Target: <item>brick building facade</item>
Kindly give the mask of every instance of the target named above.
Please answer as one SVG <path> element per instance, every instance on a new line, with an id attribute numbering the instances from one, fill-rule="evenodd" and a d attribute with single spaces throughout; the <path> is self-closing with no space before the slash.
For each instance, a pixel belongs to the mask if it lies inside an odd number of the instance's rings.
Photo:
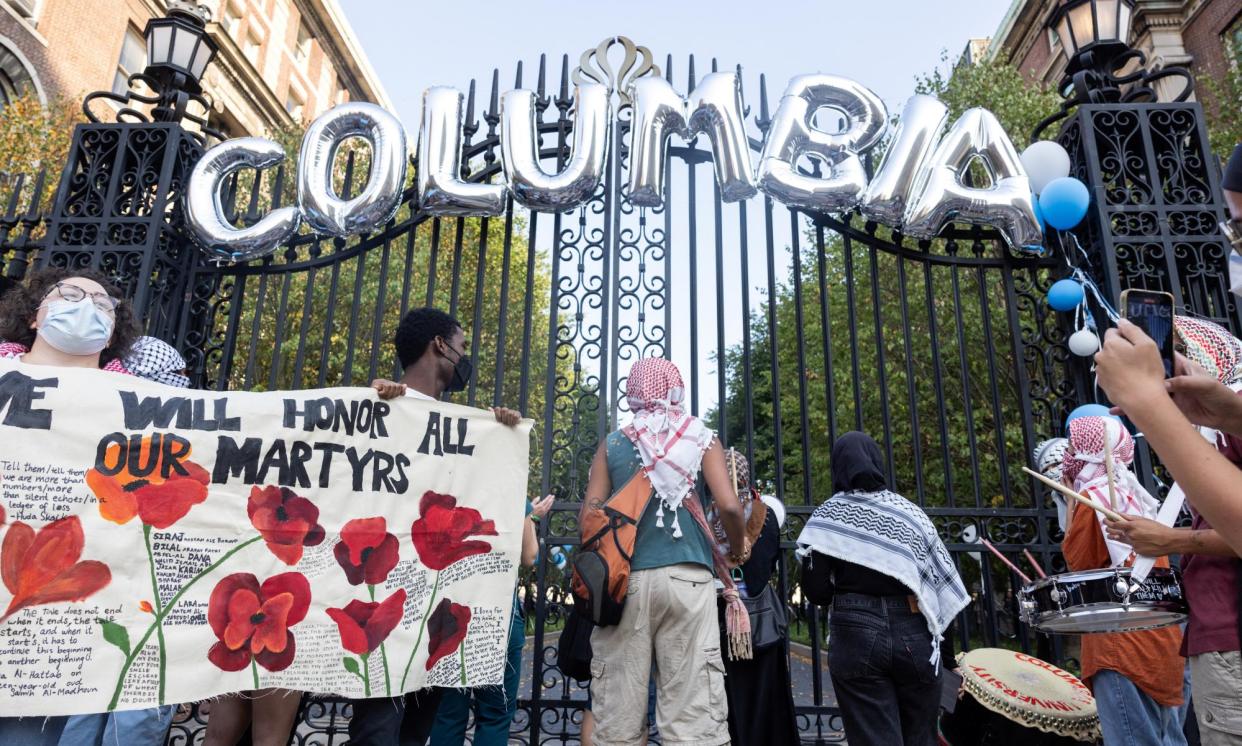
<path id="1" fill-rule="evenodd" d="M 348 100 L 365 100 L 392 107 L 336 0 L 206 0 L 214 15 L 207 29 L 220 46 L 219 54 L 205 76 L 203 87 L 213 102 L 209 123 L 230 136 L 263 135 L 282 127 L 298 126 L 336 104 Z M 0 103 L 24 89 L 31 89 L 44 101 L 63 98 L 77 100 L 92 90 L 124 91 L 127 75 L 143 71 L 146 52 L 142 32 L 148 18 L 165 14 L 165 0 L 0 0 Z"/>
<path id="2" fill-rule="evenodd" d="M 1224 74 L 1229 63 L 1227 51 L 1231 48 L 1242 51 L 1242 3 L 1238 0 L 1136 0 L 1129 43 L 1147 55 L 1148 69 L 1155 70 L 1165 65 L 1181 65 L 1189 67 L 1196 76 L 1218 78 Z M 991 42 L 989 53 L 993 58 L 1016 65 L 1028 78 L 1056 85 L 1067 66 L 1060 40 L 1046 24 L 1061 0 L 1014 0 Z M 1180 82 L 1171 81 L 1167 84 L 1177 91 L 1181 88 Z M 1198 94 L 1201 99 L 1207 94 L 1201 89 Z M 1158 84 L 1157 93 L 1164 93 Z"/>

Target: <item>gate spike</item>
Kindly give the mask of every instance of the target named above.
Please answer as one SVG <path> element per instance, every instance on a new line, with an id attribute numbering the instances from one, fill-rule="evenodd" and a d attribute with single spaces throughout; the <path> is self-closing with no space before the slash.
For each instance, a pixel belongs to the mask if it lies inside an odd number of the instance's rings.
<path id="1" fill-rule="evenodd" d="M 475 115 L 474 111 L 475 105 L 476 81 L 472 79 L 468 88 L 467 107 L 463 125 L 464 141 L 468 144 L 474 133 L 477 131 L 478 127 L 475 121 Z"/>
<path id="2" fill-rule="evenodd" d="M 563 111 L 568 108 L 569 102 L 569 59 L 568 55 L 563 55 L 562 60 L 562 64 L 559 93 L 557 105 Z"/>
<path id="3" fill-rule="evenodd" d="M 8 201 L 8 205 L 5 211 L 4 219 L 9 222 L 16 219 L 19 198 L 24 185 L 25 173 L 18 174 Z"/>
<path id="4" fill-rule="evenodd" d="M 519 90 L 522 86 L 523 68 L 523 62 L 519 60 L 517 63 L 514 88 Z"/>
<path id="5" fill-rule="evenodd" d="M 688 74 L 688 79 L 687 94 L 695 88 L 695 63 L 693 54 L 689 55 Z"/>
<path id="6" fill-rule="evenodd" d="M 671 84 L 673 83 L 673 58 L 671 54 L 668 54 L 666 58 L 665 71 L 666 81 Z"/>
<path id="7" fill-rule="evenodd" d="M 546 93 L 545 85 L 546 83 L 546 53 L 541 53 L 537 78 L 537 98 L 543 98 Z"/>
<path id="8" fill-rule="evenodd" d="M 756 121 L 757 125 L 762 132 L 766 132 L 770 123 L 767 95 L 766 82 L 766 74 L 761 73 L 759 81 L 760 89 L 760 114 Z"/>
<path id="9" fill-rule="evenodd" d="M 718 63 L 717 58 L 713 57 L 711 63 L 711 69 L 713 73 L 718 72 Z"/>
<path id="10" fill-rule="evenodd" d="M 488 124 L 488 138 L 495 136 L 495 128 L 499 121 L 499 73 L 498 68 L 494 68 L 493 72 L 489 102 L 489 107 L 484 117 Z"/>
<path id="11" fill-rule="evenodd" d="M 26 217 L 27 221 L 36 221 L 40 216 L 40 209 L 47 176 L 47 168 L 42 168 L 36 177 Z"/>

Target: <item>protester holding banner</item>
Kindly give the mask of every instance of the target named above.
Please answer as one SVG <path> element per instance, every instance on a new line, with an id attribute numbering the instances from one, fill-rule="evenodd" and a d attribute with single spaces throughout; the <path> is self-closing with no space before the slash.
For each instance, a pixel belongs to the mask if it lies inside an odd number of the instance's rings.
<path id="1" fill-rule="evenodd" d="M 403 373 L 398 382 L 379 378 L 371 383 L 383 400 L 404 396 L 427 400 L 438 400 L 446 393 L 465 391 L 473 374 L 473 365 L 463 327 L 454 317 L 438 309 L 426 307 L 409 311 L 398 325 L 393 342 Z M 350 743 L 359 746 L 390 746 L 394 744 L 422 746 L 429 738 L 443 693 L 443 689 L 430 688 L 402 697 L 352 700 L 354 714 L 349 723 Z M 513 427 L 521 421 L 521 415 L 513 410 L 497 407 L 492 409 L 497 422 Z"/>
<path id="2" fill-rule="evenodd" d="M 137 335 L 137 326 L 128 301 L 122 299 L 120 291 L 101 275 L 91 270 L 71 270 L 57 268 L 34 273 L 25 285 L 9 288 L 0 301 L 0 357 L 17 358 L 26 364 L 65 367 L 106 368 L 124 373 L 119 359 L 128 353 Z M 57 744 L 68 719 L 64 717 L 0 718 L 0 743 L 36 746 Z"/>
<path id="3" fill-rule="evenodd" d="M 657 725 L 664 742 L 715 746 L 729 741 L 723 664 L 713 585 L 713 551 L 695 482 L 701 473 L 715 500 L 716 508 L 734 551 L 734 565 L 749 558 L 742 510 L 725 463 L 723 449 L 713 432 L 700 420 L 684 410 L 685 387 L 676 365 L 666 360 L 650 358 L 637 361 L 629 372 L 625 393 L 634 419 L 628 426 L 607 436 L 593 459 L 584 505 L 601 505 L 641 473 L 650 480 L 650 496 L 638 522 L 627 595 L 619 624 L 596 627 L 592 634 L 592 711 L 595 717 L 593 744 L 635 744 L 641 742 L 645 728 L 645 702 L 653 658 L 655 663 Z"/>

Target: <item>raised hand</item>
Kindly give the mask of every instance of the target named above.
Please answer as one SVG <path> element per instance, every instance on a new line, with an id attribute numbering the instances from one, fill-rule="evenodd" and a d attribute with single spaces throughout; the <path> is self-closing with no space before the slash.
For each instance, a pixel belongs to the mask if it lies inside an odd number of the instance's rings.
<path id="1" fill-rule="evenodd" d="M 377 391 L 380 398 L 386 400 L 397 398 L 405 395 L 406 391 L 406 385 L 404 384 L 385 379 L 376 379 L 371 383 L 371 387 Z"/>
<path id="2" fill-rule="evenodd" d="M 490 410 L 494 415 L 498 422 L 509 427 L 513 427 L 520 423 L 522 416 L 518 411 L 501 407 L 491 407 Z"/>

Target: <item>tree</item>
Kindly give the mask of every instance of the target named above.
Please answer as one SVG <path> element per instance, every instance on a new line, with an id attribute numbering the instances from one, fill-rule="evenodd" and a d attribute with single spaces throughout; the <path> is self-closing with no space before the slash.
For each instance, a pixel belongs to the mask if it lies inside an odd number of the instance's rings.
<path id="1" fill-rule="evenodd" d="M 20 175 L 32 176 L 45 168 L 48 173 L 48 184 L 44 196 L 52 194 L 72 141 L 73 127 L 84 119 L 81 110 L 72 102 L 66 99 L 58 99 L 45 106 L 32 91 L 27 91 L 8 102 L 0 111 L 0 186 L 10 187 Z"/>
<path id="2" fill-rule="evenodd" d="M 942 52 L 941 65 L 930 73 L 916 77 L 916 92 L 937 97 L 949 107 L 950 122 L 968 108 L 982 106 L 995 114 L 1019 151 L 1025 146 L 1038 123 L 1061 106 L 1061 98 L 1052 88 L 1026 80 L 1016 67 L 996 60 L 986 60 L 971 64 L 951 65 L 947 52 Z M 1055 128 L 1045 131 L 1045 137 L 1055 136 Z"/>
<path id="3" fill-rule="evenodd" d="M 1203 97 L 1209 137 L 1213 153 L 1224 159 L 1228 159 L 1234 148 L 1242 142 L 1242 118 L 1239 114 L 1239 109 L 1242 104 L 1242 44 L 1236 43 L 1226 50 L 1227 64 L 1223 76 L 1204 75 L 1197 78 L 1197 84 L 1202 87 L 1207 95 Z"/>

